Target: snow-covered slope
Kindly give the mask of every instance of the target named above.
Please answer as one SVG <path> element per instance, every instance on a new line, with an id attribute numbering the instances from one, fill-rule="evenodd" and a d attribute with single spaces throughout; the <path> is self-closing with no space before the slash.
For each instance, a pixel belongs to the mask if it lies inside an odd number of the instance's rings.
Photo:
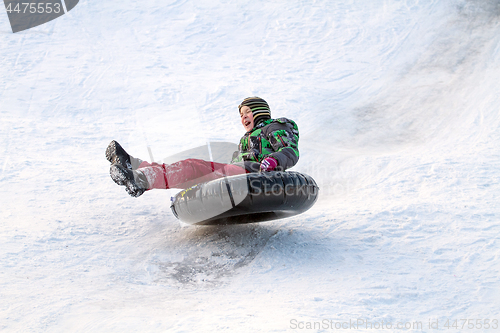
<path id="1" fill-rule="evenodd" d="M 485 324 L 500 327 L 500 182 L 500 94 L 500 2 L 493 0 L 421 1 L 245 1 L 209 0 L 92 2 L 83 0 L 64 17 L 33 29 L 12 35 L 6 13 L 0 13 L 0 245 L 0 330 L 8 332 L 196 332 L 224 331 L 233 332 L 332 331 L 351 321 L 361 324 L 349 331 L 397 331 L 396 324 L 409 325 L 405 331 L 487 331 Z M 103 149 L 115 138 L 133 155 L 149 159 L 148 145 L 156 160 L 205 144 L 210 138 L 236 143 L 243 133 L 237 112 L 239 101 L 254 94 L 268 100 L 274 116 L 291 117 L 299 124 L 301 159 L 294 169 L 314 176 L 321 189 L 320 200 L 310 211 L 293 218 L 260 224 L 223 227 L 196 227 L 180 224 L 170 213 L 169 201 L 175 190 L 148 192 L 136 200 L 111 181 Z M 462 328 L 463 319 L 473 319 L 473 329 Z"/>

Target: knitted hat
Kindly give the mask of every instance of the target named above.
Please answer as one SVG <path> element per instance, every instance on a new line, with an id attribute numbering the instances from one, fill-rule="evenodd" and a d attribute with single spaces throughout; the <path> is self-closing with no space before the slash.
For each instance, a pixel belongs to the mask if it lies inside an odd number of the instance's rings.
<path id="1" fill-rule="evenodd" d="M 254 126 L 257 126 L 261 122 L 265 120 L 270 119 L 271 117 L 270 109 L 268 103 L 264 99 L 257 97 L 247 97 L 243 101 L 238 107 L 239 111 L 244 106 L 248 106 L 251 110 L 253 114 L 254 122 Z"/>

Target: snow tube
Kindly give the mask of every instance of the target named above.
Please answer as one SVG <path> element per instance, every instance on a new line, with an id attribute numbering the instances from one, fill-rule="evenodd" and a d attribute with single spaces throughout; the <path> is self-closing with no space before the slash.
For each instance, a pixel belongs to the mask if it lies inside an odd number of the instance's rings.
<path id="1" fill-rule="evenodd" d="M 176 217 L 186 223 L 196 225 L 217 225 L 250 223 L 267 221 L 296 215 L 306 211 L 313 206 L 318 197 L 319 188 L 312 177 L 296 172 L 268 172 L 264 173 L 251 173 L 227 177 L 196 185 L 180 192 L 172 199 L 171 210 Z"/>

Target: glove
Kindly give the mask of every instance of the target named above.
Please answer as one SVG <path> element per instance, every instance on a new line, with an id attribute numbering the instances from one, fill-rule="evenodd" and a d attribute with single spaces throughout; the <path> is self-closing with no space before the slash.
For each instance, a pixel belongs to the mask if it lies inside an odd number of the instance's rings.
<path id="1" fill-rule="evenodd" d="M 266 157 L 268 158 L 263 159 L 260 166 L 260 170 L 263 172 L 267 172 L 272 171 L 278 166 L 277 160 L 275 158 L 271 157 Z"/>

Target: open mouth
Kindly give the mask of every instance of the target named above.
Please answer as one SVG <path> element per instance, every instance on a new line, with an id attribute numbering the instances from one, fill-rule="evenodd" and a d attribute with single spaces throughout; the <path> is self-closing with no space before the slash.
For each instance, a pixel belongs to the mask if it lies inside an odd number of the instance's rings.
<path id="1" fill-rule="evenodd" d="M 245 127 L 249 125 L 251 122 L 249 121 L 247 121 L 244 123 Z"/>

